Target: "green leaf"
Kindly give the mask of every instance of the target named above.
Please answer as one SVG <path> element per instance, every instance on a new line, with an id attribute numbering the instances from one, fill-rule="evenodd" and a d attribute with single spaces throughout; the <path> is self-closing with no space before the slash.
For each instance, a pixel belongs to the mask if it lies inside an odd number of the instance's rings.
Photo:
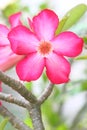
<path id="1" fill-rule="evenodd" d="M 42 10 L 48 8 L 48 4 L 46 3 L 42 3 L 40 6 L 41 11 Z"/>
<path id="2" fill-rule="evenodd" d="M 66 22 L 68 18 L 68 16 L 65 16 L 59 23 L 59 25 L 56 31 L 56 35 L 60 33 Z"/>
<path id="3" fill-rule="evenodd" d="M 48 80 L 48 79 L 45 73 L 43 73 L 42 78 L 45 84 Z"/>
<path id="4" fill-rule="evenodd" d="M 57 130 L 68 130 L 67 126 L 64 124 L 62 124 L 55 129 Z"/>
<path id="5" fill-rule="evenodd" d="M 31 128 L 33 128 L 32 122 L 31 118 L 27 117 L 24 122 L 25 122 L 25 124 Z"/>
<path id="6" fill-rule="evenodd" d="M 31 91 L 32 87 L 32 82 L 27 82 L 26 81 L 25 86 L 29 91 Z"/>
<path id="7" fill-rule="evenodd" d="M 4 130 L 4 129 L 7 124 L 9 120 L 10 119 L 6 118 L 0 123 L 0 130 Z"/>
<path id="8" fill-rule="evenodd" d="M 87 6 L 84 4 L 80 4 L 76 6 L 69 11 L 68 11 L 64 17 L 68 17 L 68 18 L 65 23 L 62 29 L 62 31 L 64 31 L 68 29 L 78 21 L 84 14 L 87 10 Z M 64 18 L 63 17 L 63 19 L 64 19 Z"/>
<path id="9" fill-rule="evenodd" d="M 81 90 L 83 91 L 87 91 L 87 81 L 83 81 L 81 84 Z"/>
<path id="10" fill-rule="evenodd" d="M 84 37 L 83 39 L 85 44 L 87 44 L 87 37 Z"/>
<path id="11" fill-rule="evenodd" d="M 83 55 L 85 56 L 80 56 L 74 59 L 77 60 L 87 60 L 87 55 Z"/>

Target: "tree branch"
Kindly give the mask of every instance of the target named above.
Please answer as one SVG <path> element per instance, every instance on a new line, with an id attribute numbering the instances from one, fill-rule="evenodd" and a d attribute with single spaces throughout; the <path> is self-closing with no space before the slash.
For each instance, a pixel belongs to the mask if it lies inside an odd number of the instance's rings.
<path id="1" fill-rule="evenodd" d="M 10 87 L 15 90 L 27 100 L 32 103 L 35 103 L 37 101 L 35 96 L 29 91 L 25 88 L 25 87 L 21 82 L 14 79 L 6 75 L 2 72 L 0 70 L 0 80 L 4 83 L 8 85 Z"/>
<path id="2" fill-rule="evenodd" d="M 0 114 L 4 117 L 8 117 L 10 122 L 13 126 L 19 130 L 31 130 L 31 128 L 30 128 L 26 125 L 19 119 L 12 114 L 12 113 L 8 111 L 8 109 L 3 106 L 0 106 Z"/>
<path id="3" fill-rule="evenodd" d="M 14 95 L 8 94 L 7 94 L 0 92 L 0 99 L 10 103 L 13 103 L 19 106 L 21 106 L 25 108 L 27 108 L 25 107 L 29 105 L 28 101 L 27 101 L 23 99 L 21 99 L 21 100 L 14 97 L 12 96 Z"/>
<path id="4" fill-rule="evenodd" d="M 43 124 L 41 114 L 40 105 L 38 104 L 31 104 L 31 107 L 27 108 L 29 112 L 30 116 L 31 117 L 34 129 L 35 130 L 45 130 Z"/>
<path id="5" fill-rule="evenodd" d="M 44 91 L 40 97 L 38 99 L 38 103 L 41 104 L 49 97 L 53 89 L 54 84 L 50 83 L 48 87 L 46 87 Z"/>

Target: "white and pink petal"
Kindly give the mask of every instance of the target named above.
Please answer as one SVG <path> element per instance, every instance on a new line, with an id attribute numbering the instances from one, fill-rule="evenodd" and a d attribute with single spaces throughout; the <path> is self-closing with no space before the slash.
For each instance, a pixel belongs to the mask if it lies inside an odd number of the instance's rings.
<path id="1" fill-rule="evenodd" d="M 21 20 L 20 22 L 21 12 L 17 12 L 19 13 L 16 13 L 12 15 L 9 17 L 9 21 L 11 25 L 11 28 L 15 27 L 19 25 L 22 25 Z"/>
<path id="2" fill-rule="evenodd" d="M 53 84 L 58 84 L 65 83 L 69 81 L 70 68 L 70 64 L 69 63 L 64 57 L 56 55 L 55 53 L 51 53 L 47 59 L 46 60 L 46 72 L 49 79 Z"/>
<path id="3" fill-rule="evenodd" d="M 67 31 L 68 32 L 63 32 L 61 33 L 51 41 L 53 48 L 54 52 L 58 53 L 59 54 L 71 57 L 74 57 L 78 55 L 82 52 L 83 45 L 83 41 L 82 38 L 78 37 L 75 33 Z"/>
<path id="4" fill-rule="evenodd" d="M 25 55 L 33 52 L 36 52 L 37 47 L 39 43 L 39 42 L 36 36 L 31 32 L 30 31 L 29 29 L 24 26 L 18 26 L 14 28 L 9 32 L 8 37 L 9 40 L 11 44 L 11 47 L 14 53 L 21 55 Z"/>
<path id="5" fill-rule="evenodd" d="M 44 67 L 44 58 L 42 58 L 38 53 L 35 53 L 31 54 L 27 56 L 17 64 L 16 69 L 18 75 L 20 79 L 24 81 L 28 81 L 37 80 L 41 75 L 43 71 Z"/>
<path id="6" fill-rule="evenodd" d="M 2 46 L 9 45 L 9 41 L 7 37 L 9 30 L 5 25 L 0 24 L 0 46 Z"/>
<path id="7" fill-rule="evenodd" d="M 41 11 L 38 15 L 34 17 L 32 23 L 33 21 L 33 28 L 36 35 L 38 36 L 39 40 L 47 40 L 47 41 L 51 40 L 54 36 L 56 30 L 59 22 L 58 17 L 52 10 L 44 9 L 46 10 Z"/>

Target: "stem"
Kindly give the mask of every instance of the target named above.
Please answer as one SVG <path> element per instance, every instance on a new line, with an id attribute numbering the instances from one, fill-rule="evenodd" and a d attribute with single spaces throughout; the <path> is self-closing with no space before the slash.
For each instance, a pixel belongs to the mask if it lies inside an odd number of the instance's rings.
<path id="1" fill-rule="evenodd" d="M 31 106 L 32 107 L 28 108 L 30 116 L 31 117 L 34 129 L 35 130 L 44 130 L 44 128 L 42 120 L 40 106 L 37 104 L 31 104 Z"/>
<path id="2" fill-rule="evenodd" d="M 44 103 L 45 100 L 49 97 L 52 92 L 54 84 L 50 83 L 48 87 L 46 88 L 45 89 L 41 96 L 38 98 L 38 103 L 40 104 Z"/>
<path id="3" fill-rule="evenodd" d="M 27 100 L 31 102 L 31 103 L 35 103 L 36 101 L 36 97 L 29 91 L 28 91 L 22 83 L 6 75 L 2 72 L 0 70 L 0 80 L 4 83 L 8 85 L 8 87 L 10 87 L 15 90 L 22 96 Z"/>
<path id="4" fill-rule="evenodd" d="M 0 114 L 4 117 L 8 117 L 10 122 L 13 126 L 19 130 L 33 130 L 30 128 L 26 125 L 19 119 L 12 114 L 12 113 L 8 111 L 8 109 L 3 106 L 0 106 Z"/>
<path id="5" fill-rule="evenodd" d="M 23 99 L 19 100 L 21 99 L 14 98 L 11 94 L 0 93 L 0 99 L 10 103 L 14 103 L 14 104 L 24 107 L 25 109 L 27 105 L 28 106 L 29 105 L 28 101 L 27 101 Z"/>

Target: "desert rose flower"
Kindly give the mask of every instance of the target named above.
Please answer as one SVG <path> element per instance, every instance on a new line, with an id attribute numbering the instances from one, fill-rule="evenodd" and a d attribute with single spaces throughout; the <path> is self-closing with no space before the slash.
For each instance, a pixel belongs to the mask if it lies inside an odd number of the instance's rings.
<path id="1" fill-rule="evenodd" d="M 23 56 L 21 56 L 14 54 L 12 50 L 11 51 L 10 43 L 7 37 L 8 33 L 9 33 L 10 29 L 18 25 L 21 25 L 20 19 L 21 13 L 17 13 L 9 17 L 9 21 L 11 25 L 11 28 L 9 29 L 4 25 L 0 24 L 0 69 L 1 71 L 5 71 L 9 69 L 14 66 L 17 62 L 23 58 Z M 1 81 L 0 84 L 0 93 L 2 90 L 1 85 Z M 1 106 L 1 101 L 0 104 Z"/>
<path id="2" fill-rule="evenodd" d="M 14 54 L 12 50 L 11 51 L 10 43 L 7 37 L 8 34 L 10 30 L 11 29 L 16 26 L 19 25 L 21 25 L 20 19 L 21 13 L 17 13 L 9 17 L 9 21 L 11 25 L 11 28 L 9 29 L 4 25 L 0 24 L 0 70 L 5 71 L 9 69 L 17 63 L 17 62 L 23 57 L 15 54 Z"/>
<path id="3" fill-rule="evenodd" d="M 57 84 L 64 83 L 69 81 L 70 68 L 70 64 L 69 63 L 65 57 L 66 56 L 70 57 L 74 57 L 80 54 L 82 50 L 83 44 L 83 40 L 75 34 L 74 33 L 69 31 L 63 32 L 56 36 L 55 37 L 55 32 L 58 26 L 59 22 L 58 16 L 51 10 L 46 9 L 42 11 L 39 14 L 33 18 L 31 22 L 29 19 L 29 21 L 31 28 L 31 29 L 21 25 L 16 27 L 12 29 L 8 35 L 8 38 L 11 44 L 11 47 L 14 53 L 18 55 L 25 55 L 24 59 L 23 59 L 17 63 L 16 70 L 18 75 L 21 80 L 26 81 L 30 81 L 38 79 L 41 75 L 45 67 L 46 70 L 46 73 L 49 79 L 52 83 Z"/>

